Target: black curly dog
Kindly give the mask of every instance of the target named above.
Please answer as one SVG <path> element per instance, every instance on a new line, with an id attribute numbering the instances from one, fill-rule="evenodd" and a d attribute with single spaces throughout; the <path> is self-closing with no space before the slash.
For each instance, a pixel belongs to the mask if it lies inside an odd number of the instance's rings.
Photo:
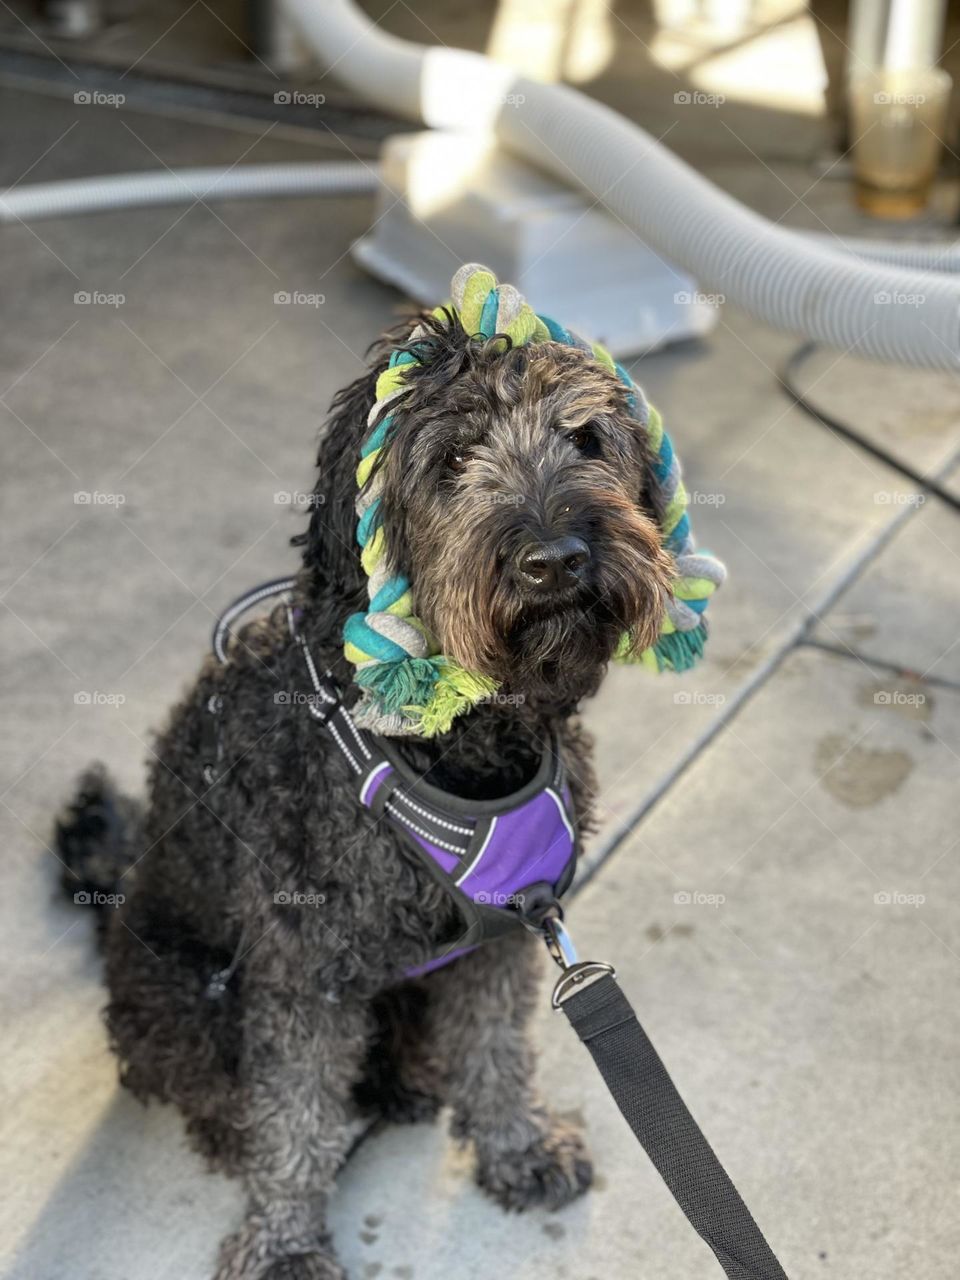
<path id="1" fill-rule="evenodd" d="M 140 1099 L 156 1098 L 181 1108 L 194 1146 L 218 1168 L 244 1179 L 250 1202 L 244 1222 L 222 1245 L 216 1280 L 331 1280 L 342 1275 L 326 1226 L 327 1200 L 364 1106 L 395 1120 L 416 1120 L 450 1106 L 454 1136 L 474 1144 L 477 1182 L 506 1209 L 561 1206 L 587 1189 L 592 1169 L 578 1133 L 552 1119 L 537 1098 L 527 1027 L 535 1001 L 542 945 L 522 929 L 418 980 L 401 978 L 458 933 L 456 903 L 394 832 L 360 807 L 343 757 L 303 707 L 274 695 L 305 688 L 303 661 L 282 607 L 237 633 L 226 666 L 208 660 L 156 744 L 145 805 L 117 795 L 101 766 L 91 768 L 57 830 L 71 890 L 122 890 L 127 901 L 101 921 L 109 999 L 106 1018 L 122 1081 Z M 550 343 L 525 348 L 471 338 L 451 315 L 446 323 L 419 316 L 430 329 L 430 357 L 409 376 L 412 389 L 395 407 L 396 431 L 383 455 L 383 508 L 394 565 L 416 584 L 417 611 L 448 655 L 502 682 L 504 696 L 477 707 L 440 738 L 396 740 L 408 761 L 433 784 L 465 797 L 489 798 L 511 794 L 536 771 L 545 737 L 557 733 L 582 832 L 589 829 L 593 785 L 589 741 L 573 717 L 580 699 L 596 690 L 620 634 L 629 628 L 642 648 L 658 635 L 671 570 L 660 539 L 647 443 L 617 379 L 576 349 Z M 355 535 L 355 471 L 378 372 L 412 330 L 408 321 L 375 347 L 370 371 L 338 395 L 319 448 L 318 472 L 296 592 L 298 625 L 317 658 L 349 689 L 352 671 L 341 654 L 344 619 L 367 604 Z M 211 698 L 221 696 L 221 764 L 215 784 L 205 782 Z M 530 571 L 531 554 L 561 538 L 579 540 L 572 562 Z M 212 999 L 211 976 L 225 970 L 225 990 Z M 291 888 L 306 897 L 300 907 L 281 900 Z"/>

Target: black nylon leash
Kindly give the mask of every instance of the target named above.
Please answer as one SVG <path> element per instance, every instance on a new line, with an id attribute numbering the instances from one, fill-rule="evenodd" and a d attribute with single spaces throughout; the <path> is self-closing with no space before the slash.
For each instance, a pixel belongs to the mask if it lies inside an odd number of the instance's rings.
<path id="1" fill-rule="evenodd" d="M 561 920 L 556 916 L 544 921 L 544 936 L 551 954 L 563 971 L 553 993 L 553 1008 L 562 1010 L 593 1058 L 616 1104 L 692 1226 L 711 1248 L 729 1280 L 787 1280 L 787 1276 L 710 1145 L 687 1108 L 617 981 L 612 966 L 594 961 L 578 962 Z"/>

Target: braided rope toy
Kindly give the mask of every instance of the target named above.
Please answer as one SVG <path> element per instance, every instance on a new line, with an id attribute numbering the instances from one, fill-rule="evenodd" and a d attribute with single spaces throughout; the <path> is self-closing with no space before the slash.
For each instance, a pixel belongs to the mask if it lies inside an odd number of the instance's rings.
<path id="1" fill-rule="evenodd" d="M 351 615 L 344 628 L 345 656 L 356 669 L 355 680 L 365 691 L 353 715 L 358 724 L 382 735 L 415 734 L 430 737 L 449 729 L 455 717 L 497 691 L 496 681 L 468 670 L 439 651 L 435 640 L 415 613 L 411 582 L 392 571 L 379 514 L 383 481 L 376 461 L 391 435 L 394 415 L 387 409 L 407 391 L 406 376 L 418 357 L 409 350 L 394 351 L 376 383 L 376 399 L 368 417 L 369 434 L 362 447 L 358 470 L 357 535 L 363 568 L 368 577 L 369 611 Z M 630 413 L 644 426 L 655 458 L 654 478 L 661 491 L 663 544 L 676 564 L 676 575 L 657 642 L 637 655 L 628 633 L 621 636 L 614 660 L 642 665 L 653 672 L 690 669 L 701 656 L 707 634 L 704 611 L 713 592 L 726 578 L 722 564 L 706 552 L 695 552 L 679 464 L 660 417 L 623 369 L 600 344 L 589 344 L 550 319 L 536 314 L 513 286 L 499 284 L 491 272 L 475 263 L 459 269 L 452 282 L 453 305 L 466 332 L 482 340 L 505 334 L 515 345 L 551 341 L 580 348 L 602 364 L 628 388 Z M 427 334 L 420 324 L 411 332 L 411 343 Z M 444 319 L 443 307 L 432 314 Z"/>

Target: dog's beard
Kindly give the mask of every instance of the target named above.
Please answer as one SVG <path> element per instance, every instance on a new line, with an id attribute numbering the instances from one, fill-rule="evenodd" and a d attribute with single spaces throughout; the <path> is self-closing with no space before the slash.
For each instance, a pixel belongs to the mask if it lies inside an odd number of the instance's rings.
<path id="1" fill-rule="evenodd" d="M 463 560 L 470 570 L 451 576 L 433 593 L 432 625 L 444 651 L 466 668 L 496 679 L 504 688 L 531 701 L 569 705 L 594 692 L 612 655 L 626 633 L 638 653 L 654 642 L 659 633 L 672 574 L 672 562 L 662 549 L 657 525 L 624 496 L 604 489 L 601 502 L 581 514 L 581 522 L 590 526 L 591 561 L 585 581 L 554 595 L 541 598 L 523 590 L 504 568 L 505 556 L 503 535 L 479 525 Z"/>
<path id="2" fill-rule="evenodd" d="M 538 701 L 575 702 L 594 691 L 624 629 L 620 622 L 603 603 L 582 600 L 546 611 L 524 608 L 505 640 L 501 660 L 497 664 L 504 687 Z"/>

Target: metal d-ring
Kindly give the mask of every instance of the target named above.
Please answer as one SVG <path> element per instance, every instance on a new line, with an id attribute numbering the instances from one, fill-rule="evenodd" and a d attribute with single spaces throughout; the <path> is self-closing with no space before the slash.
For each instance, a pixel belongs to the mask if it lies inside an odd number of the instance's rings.
<path id="1" fill-rule="evenodd" d="M 564 1001 L 577 990 L 592 984 L 593 980 L 606 975 L 616 978 L 616 969 L 607 962 L 583 961 L 565 969 L 555 986 L 551 1000 L 553 1009 L 559 1012 Z"/>
<path id="2" fill-rule="evenodd" d="M 602 975 L 616 976 L 615 968 L 605 962 L 591 961 L 579 961 L 574 944 L 563 923 L 562 913 L 559 909 L 543 920 L 542 927 L 544 940 L 551 956 L 562 971 L 553 991 L 551 1003 L 555 1011 L 560 1011 L 564 999 Z"/>

